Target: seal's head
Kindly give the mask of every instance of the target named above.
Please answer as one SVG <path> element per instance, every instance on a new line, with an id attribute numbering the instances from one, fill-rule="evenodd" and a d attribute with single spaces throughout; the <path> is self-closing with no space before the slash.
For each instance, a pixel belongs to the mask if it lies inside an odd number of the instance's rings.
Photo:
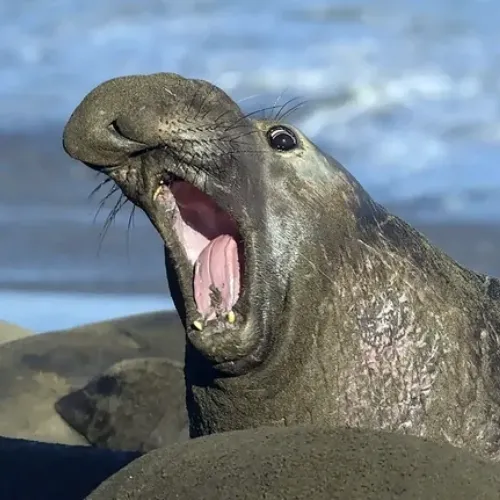
<path id="1" fill-rule="evenodd" d="M 357 202 L 356 184 L 342 167 L 325 156 L 295 128 L 277 122 L 258 120 L 247 115 L 220 89 L 205 81 L 185 79 L 175 74 L 122 77 L 105 82 L 92 91 L 75 110 L 64 131 L 64 148 L 73 157 L 110 176 L 131 201 L 144 210 L 165 242 L 168 279 L 176 307 L 185 325 L 190 342 L 221 371 L 239 375 L 266 360 L 283 339 L 276 338 L 287 302 L 291 300 L 289 292 L 299 278 L 296 267 L 305 265 L 303 258 L 313 248 L 324 253 L 324 241 L 318 241 L 316 229 L 324 224 L 322 206 L 327 204 L 338 213 L 339 231 L 347 231 L 354 222 L 351 205 Z"/>

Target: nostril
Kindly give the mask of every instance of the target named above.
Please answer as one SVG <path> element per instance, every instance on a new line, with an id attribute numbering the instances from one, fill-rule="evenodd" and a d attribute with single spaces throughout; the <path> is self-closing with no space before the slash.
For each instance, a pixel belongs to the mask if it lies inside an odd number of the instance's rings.
<path id="1" fill-rule="evenodd" d="M 119 126 L 117 120 L 113 120 L 108 126 L 108 130 L 119 135 L 120 136 L 129 139 L 122 131 Z"/>
<path id="2" fill-rule="evenodd" d="M 126 135 L 120 127 L 117 120 L 115 119 L 107 127 L 110 132 L 121 139 L 125 139 L 128 141 L 133 141 L 135 146 L 133 150 L 129 150 L 128 153 L 129 157 L 133 158 L 137 156 L 141 155 L 146 152 L 156 149 L 158 147 L 157 145 L 147 146 L 141 143 L 136 142 L 130 137 Z"/>

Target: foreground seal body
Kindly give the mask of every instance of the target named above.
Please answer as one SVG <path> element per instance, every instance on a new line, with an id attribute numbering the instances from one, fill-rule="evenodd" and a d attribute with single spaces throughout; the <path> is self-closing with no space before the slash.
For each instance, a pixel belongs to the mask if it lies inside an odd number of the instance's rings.
<path id="1" fill-rule="evenodd" d="M 356 429 L 323 429 L 307 426 L 294 426 L 286 429 L 264 428 L 231 432 L 204 437 L 157 450 L 137 459 L 106 480 L 89 496 L 90 500 L 144 499 L 231 500 L 235 498 L 247 500 L 270 498 L 277 500 L 391 500 L 397 498 L 402 500 L 443 499 L 466 500 L 474 499 L 497 500 L 500 494 L 500 469 L 498 464 L 493 464 L 446 444 L 432 443 L 416 437 Z"/>
<path id="2" fill-rule="evenodd" d="M 354 429 L 323 429 L 311 426 L 293 426 L 288 428 L 263 428 L 219 434 L 176 444 L 153 451 L 141 457 L 139 453 L 97 449 L 89 447 L 60 445 L 0 437 L 0 490 L 2 499 L 70 500 L 175 499 L 231 500 L 235 498 L 249 500 L 266 498 L 293 500 L 305 499 L 374 500 L 469 499 L 496 500 L 500 497 L 500 470 L 498 465 L 446 444 L 439 444 L 408 436 Z"/>
<path id="3" fill-rule="evenodd" d="M 84 444 L 88 442 L 102 446 L 127 447 L 132 436 L 145 435 L 146 431 L 143 427 L 135 432 L 118 414 L 134 401 L 151 401 L 151 405 L 142 405 L 151 420 L 160 421 L 166 414 L 171 416 L 179 410 L 177 400 L 184 390 L 180 385 L 184 383 L 184 377 L 177 366 L 184 358 L 184 332 L 175 312 L 154 312 L 85 325 L 70 329 L 29 336 L 0 346 L 0 435 L 44 441 L 72 444 Z M 126 360 L 131 361 L 120 369 L 120 392 L 112 395 L 112 408 L 117 412 L 106 415 L 106 423 L 113 426 L 113 436 L 104 437 L 101 433 L 99 441 L 94 443 L 90 434 L 92 421 L 78 427 L 78 433 L 72 425 L 75 418 L 83 412 L 78 398 L 68 398 L 58 411 L 55 406 L 59 399 L 86 385 L 89 380 L 107 370 L 113 365 Z M 156 372 L 157 379 L 163 381 L 162 401 L 166 404 L 170 397 L 174 401 L 159 410 L 155 404 L 158 397 L 154 387 L 146 384 L 130 384 L 132 375 L 138 373 L 147 377 L 147 370 L 137 370 L 133 360 L 146 357 L 159 357 L 158 365 L 164 368 Z M 165 357 L 174 359 L 169 373 Z M 93 402 L 99 407 L 99 394 L 94 394 Z M 102 394 L 101 400 L 108 400 L 110 394 Z M 177 384 L 169 384 L 173 378 L 178 379 Z M 102 417 L 100 429 L 104 432 Z M 91 409 L 86 406 L 87 416 Z"/>
<path id="4" fill-rule="evenodd" d="M 499 281 L 466 270 L 428 242 L 424 236 L 374 202 L 347 170 L 309 141 L 298 129 L 272 120 L 257 120 L 245 115 L 224 92 L 205 81 L 184 79 L 172 73 L 116 78 L 95 88 L 76 109 L 64 130 L 65 151 L 114 180 L 130 200 L 145 211 L 165 243 L 167 274 L 174 302 L 187 332 L 186 358 L 187 406 L 192 436 L 265 425 L 288 425 L 307 422 L 385 429 L 445 440 L 493 458 L 500 457 L 499 297 Z"/>

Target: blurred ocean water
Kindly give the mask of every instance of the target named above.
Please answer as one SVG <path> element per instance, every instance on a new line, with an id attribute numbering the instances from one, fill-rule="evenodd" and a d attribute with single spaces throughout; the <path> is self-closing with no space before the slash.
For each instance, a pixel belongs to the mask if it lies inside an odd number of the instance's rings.
<path id="1" fill-rule="evenodd" d="M 237 98 L 258 97 L 244 101 L 247 108 L 270 105 L 277 96 L 307 98 L 308 104 L 293 119 L 324 147 L 344 160 L 364 184 L 389 198 L 500 188 L 500 169 L 493 168 L 500 140 L 500 109 L 498 103 L 500 80 L 500 34 L 497 24 L 500 17 L 500 4 L 492 0 L 277 0 L 182 0 L 102 0 L 96 3 L 61 0 L 1 0 L 0 7 L 0 125 L 3 129 L 42 127 L 48 122 L 62 123 L 84 94 L 101 81 L 122 74 L 170 71 L 211 80 Z"/>
<path id="2" fill-rule="evenodd" d="M 307 102 L 289 118 L 322 147 L 346 165 L 377 200 L 411 208 L 423 219 L 444 221 L 465 220 L 497 222 L 500 211 L 500 109 L 498 101 L 500 85 L 500 3 L 489 0 L 173 0 L 101 0 L 97 3 L 69 0 L 0 0 L 0 283 L 3 287 L 68 288 L 71 280 L 77 288 L 92 289 L 84 283 L 119 281 L 123 292 L 136 282 L 154 283 L 141 287 L 140 292 L 159 292 L 163 278 L 161 249 L 144 218 L 137 217 L 138 232 L 148 234 L 148 244 L 137 240 L 131 257 L 125 257 L 126 218 L 120 219 L 102 260 L 96 260 L 97 232 L 91 221 L 97 203 L 89 204 L 86 196 L 96 182 L 84 169 L 66 161 L 60 150 L 60 132 L 70 113 L 88 91 L 103 80 L 124 74 L 169 71 L 209 80 L 223 88 L 248 111 L 296 98 Z M 6 315 L 0 301 L 0 317 Z"/>
<path id="3" fill-rule="evenodd" d="M 0 290 L 0 303 L 9 314 L 9 321 L 23 326 L 36 332 L 72 328 L 88 322 L 103 321 L 112 318 L 157 310 L 172 309 L 172 301 L 164 297 L 144 295 L 110 295 L 104 296 L 92 294 L 44 292 L 42 293 L 22 291 L 11 291 L 5 292 Z M 103 308 L 103 302 L 107 304 Z"/>

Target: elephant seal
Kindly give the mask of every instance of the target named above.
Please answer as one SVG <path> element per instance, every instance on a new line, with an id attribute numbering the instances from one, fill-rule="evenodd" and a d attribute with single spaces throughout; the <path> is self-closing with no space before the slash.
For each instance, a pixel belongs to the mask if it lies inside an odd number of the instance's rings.
<path id="1" fill-rule="evenodd" d="M 72 428 L 85 437 L 92 445 L 111 449 L 148 451 L 188 438 L 187 423 L 187 415 L 185 407 L 185 384 L 182 363 L 163 358 L 140 358 L 121 361 L 93 379 L 82 388 L 71 392 L 56 401 L 56 410 Z"/>
<path id="2" fill-rule="evenodd" d="M 402 500 L 475 499 L 498 499 L 500 494 L 500 469 L 498 465 L 447 444 L 439 444 L 415 437 L 360 429 L 325 429 L 309 426 L 293 426 L 288 428 L 264 427 L 207 436 L 153 451 L 137 459 L 106 480 L 89 496 L 89 500 L 181 499 L 230 500 L 237 498 L 243 500 L 270 498 L 277 500 L 391 500 L 397 498 Z"/>
<path id="3" fill-rule="evenodd" d="M 34 332 L 17 325 L 8 322 L 0 319 L 0 345 L 6 343 L 29 336 L 33 335 Z"/>
<path id="4" fill-rule="evenodd" d="M 191 436 L 269 425 L 309 423 L 381 429 L 447 441 L 493 459 L 500 459 L 500 341 L 499 280 L 464 269 L 414 229 L 373 200 L 350 173 L 295 128 L 276 119 L 262 120 L 243 113 L 224 91 L 205 81 L 186 79 L 173 73 L 119 77 L 95 87 L 76 108 L 65 127 L 62 145 L 68 154 L 112 179 L 125 195 L 146 213 L 165 244 L 167 277 L 175 306 L 186 330 L 186 396 Z"/>
<path id="5" fill-rule="evenodd" d="M 128 452 L 107 450 L 81 446 L 72 446 L 19 439 L 0 437 L 0 499 L 5 500 L 83 500 L 102 482 L 125 465 L 141 455 L 137 452 Z"/>
<path id="6" fill-rule="evenodd" d="M 87 444 L 85 437 L 76 431 L 63 419 L 54 406 L 60 398 L 88 383 L 91 378 L 103 372 L 116 363 L 128 359 L 150 357 L 170 358 L 177 363 L 182 362 L 184 354 L 184 333 L 176 312 L 155 312 L 80 326 L 76 328 L 34 335 L 2 345 L 0 351 L 0 435 L 44 441 L 72 444 Z M 165 405 L 169 395 L 168 382 L 172 380 L 172 376 L 178 376 L 183 384 L 183 376 L 176 367 L 169 378 L 165 380 L 163 399 Z M 170 411 L 168 404 L 160 415 L 156 415 L 158 420 Z M 70 404 L 66 403 L 65 410 L 70 412 Z M 119 441 L 115 438 L 114 445 L 119 446 Z M 177 412 L 178 402 L 173 405 Z M 179 396 L 175 392 L 174 401 Z"/>

